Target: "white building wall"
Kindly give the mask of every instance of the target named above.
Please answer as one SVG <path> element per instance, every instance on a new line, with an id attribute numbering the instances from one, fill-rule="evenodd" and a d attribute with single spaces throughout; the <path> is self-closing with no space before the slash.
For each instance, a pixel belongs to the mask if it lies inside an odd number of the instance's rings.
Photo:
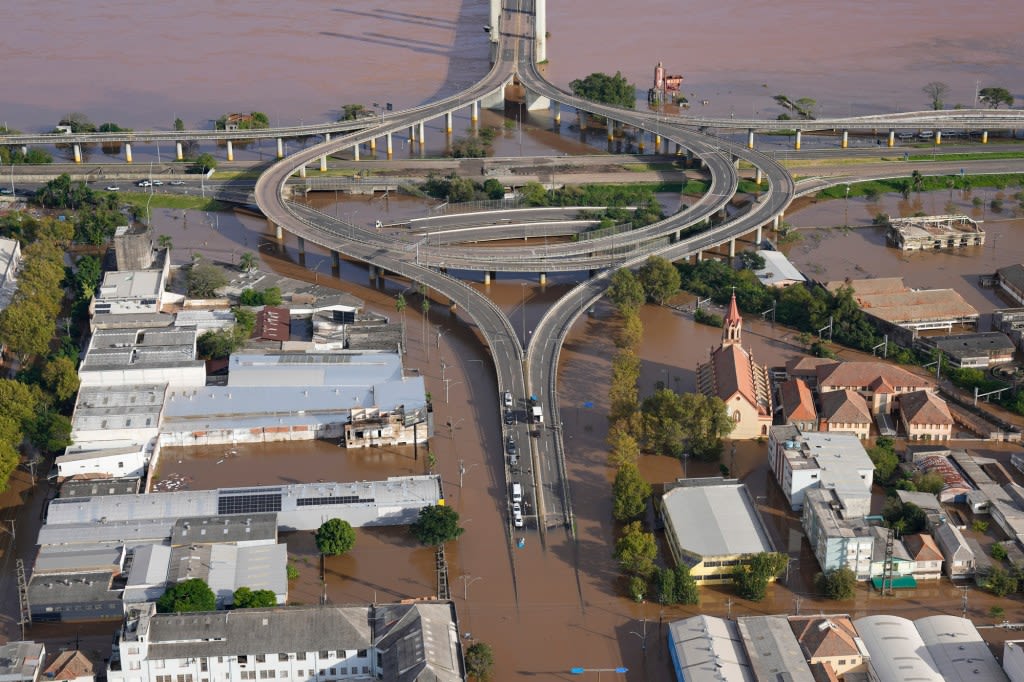
<path id="1" fill-rule="evenodd" d="M 289 680 L 317 682 L 358 678 L 372 680 L 377 674 L 375 649 L 357 650 L 289 652 L 256 652 L 242 655 L 177 659 L 149 659 L 143 652 L 149 650 L 133 642 L 121 644 L 121 671 L 109 670 L 107 676 L 108 682 L 199 682 L 215 680 Z"/>
<path id="2" fill-rule="evenodd" d="M 1024 682 L 1024 640 L 1005 641 L 1003 652 L 1003 668 L 1008 677 L 1011 682 Z"/>
<path id="3" fill-rule="evenodd" d="M 58 468 L 58 477 L 63 478 L 71 476 L 85 474 L 104 474 L 113 477 L 141 477 L 144 472 L 148 457 L 146 450 L 141 447 L 137 451 L 126 453 L 111 454 L 104 451 L 97 451 L 94 457 L 85 458 L 80 454 L 72 456 L 63 455 L 56 458 L 56 464 Z"/>
<path id="4" fill-rule="evenodd" d="M 195 364 L 187 366 L 109 369 L 95 370 L 83 369 L 78 372 L 82 386 L 120 386 L 138 384 L 151 384 L 168 383 L 170 388 L 203 387 L 206 382 L 205 363 L 200 361 Z"/>

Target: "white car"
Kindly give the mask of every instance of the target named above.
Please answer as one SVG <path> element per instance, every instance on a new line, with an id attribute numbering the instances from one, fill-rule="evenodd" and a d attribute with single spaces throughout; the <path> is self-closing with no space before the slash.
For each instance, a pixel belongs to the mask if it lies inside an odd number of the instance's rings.
<path id="1" fill-rule="evenodd" d="M 119 186 L 114 185 L 110 185 L 105 188 L 106 191 L 119 191 Z"/>
<path id="2" fill-rule="evenodd" d="M 164 184 L 163 181 L 159 180 L 153 180 L 152 183 L 153 186 L 161 186 Z"/>
<path id="3" fill-rule="evenodd" d="M 513 524 L 517 528 L 522 528 L 524 525 L 524 521 L 522 513 L 521 506 L 519 503 L 514 503 L 512 509 Z"/>
<path id="4" fill-rule="evenodd" d="M 173 180 L 168 183 L 173 186 L 181 186 L 186 184 L 185 181 L 181 180 Z"/>
<path id="5" fill-rule="evenodd" d="M 141 187 L 148 187 L 152 186 L 152 183 L 148 180 L 141 180 L 137 182 L 136 181 L 136 186 Z"/>

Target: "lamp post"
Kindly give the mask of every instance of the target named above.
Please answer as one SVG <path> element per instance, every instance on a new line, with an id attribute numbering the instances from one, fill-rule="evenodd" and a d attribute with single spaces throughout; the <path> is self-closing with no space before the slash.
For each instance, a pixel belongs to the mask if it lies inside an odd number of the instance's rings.
<path id="1" fill-rule="evenodd" d="M 449 429 L 450 437 L 453 440 L 453 432 L 464 419 L 465 418 L 460 418 L 454 423 L 449 419 L 446 423 Z"/>
<path id="2" fill-rule="evenodd" d="M 647 619 L 646 616 L 643 620 L 643 628 L 641 633 L 631 630 L 629 634 L 636 636 L 641 640 L 642 648 L 642 652 L 645 658 L 646 654 L 646 648 L 647 626 Z"/>
<path id="3" fill-rule="evenodd" d="M 453 379 L 447 378 L 443 380 L 445 387 L 445 403 L 448 404 L 449 402 L 449 387 Z M 461 381 L 454 381 L 455 385 L 458 385 L 464 383 Z"/>
<path id="4" fill-rule="evenodd" d="M 522 296 L 522 335 L 524 346 L 526 342 L 526 322 L 525 318 L 526 306 L 526 292 L 527 282 L 521 282 Z"/>
<path id="5" fill-rule="evenodd" d="M 849 227 L 848 214 L 848 202 L 849 194 L 851 189 L 851 185 L 847 184 L 845 186 L 844 215 L 844 227 Z"/>
<path id="6" fill-rule="evenodd" d="M 464 585 L 464 601 L 468 601 L 468 587 L 475 582 L 483 579 L 483 577 L 477 576 L 475 577 L 470 574 L 464 574 L 459 576 L 459 579 L 463 581 Z"/>
<path id="7" fill-rule="evenodd" d="M 464 475 L 477 465 L 477 463 L 471 463 L 467 469 L 464 460 L 460 458 L 459 461 L 459 484 L 460 490 L 463 486 L 463 481 Z"/>

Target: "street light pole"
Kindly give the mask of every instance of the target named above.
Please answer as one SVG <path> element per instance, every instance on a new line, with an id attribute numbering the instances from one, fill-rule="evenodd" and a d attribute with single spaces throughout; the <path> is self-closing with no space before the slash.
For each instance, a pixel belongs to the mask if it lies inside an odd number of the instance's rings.
<path id="1" fill-rule="evenodd" d="M 459 576 L 459 579 L 463 581 L 464 585 L 464 601 L 468 601 L 468 587 L 475 582 L 484 578 L 479 576 L 475 577 L 470 574 L 464 574 Z"/>
<path id="2" fill-rule="evenodd" d="M 525 319 L 526 305 L 526 295 L 525 297 L 527 282 L 521 282 L 522 294 L 522 333 L 523 343 L 526 344 L 526 323 Z"/>
<path id="3" fill-rule="evenodd" d="M 851 187 L 848 183 L 845 187 L 845 191 L 844 212 L 845 213 L 844 220 L 844 227 L 849 227 L 848 212 L 848 200 Z"/>

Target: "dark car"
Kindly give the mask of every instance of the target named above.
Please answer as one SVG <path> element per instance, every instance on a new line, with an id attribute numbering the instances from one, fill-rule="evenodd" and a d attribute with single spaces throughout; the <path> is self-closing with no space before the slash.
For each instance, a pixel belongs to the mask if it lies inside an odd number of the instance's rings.
<path id="1" fill-rule="evenodd" d="M 513 425 L 515 421 L 515 417 L 512 410 L 505 410 L 504 415 L 504 421 L 506 425 Z"/>
<path id="2" fill-rule="evenodd" d="M 507 453 L 511 456 L 516 456 L 517 452 L 517 446 L 515 440 L 509 437 L 506 446 Z"/>

